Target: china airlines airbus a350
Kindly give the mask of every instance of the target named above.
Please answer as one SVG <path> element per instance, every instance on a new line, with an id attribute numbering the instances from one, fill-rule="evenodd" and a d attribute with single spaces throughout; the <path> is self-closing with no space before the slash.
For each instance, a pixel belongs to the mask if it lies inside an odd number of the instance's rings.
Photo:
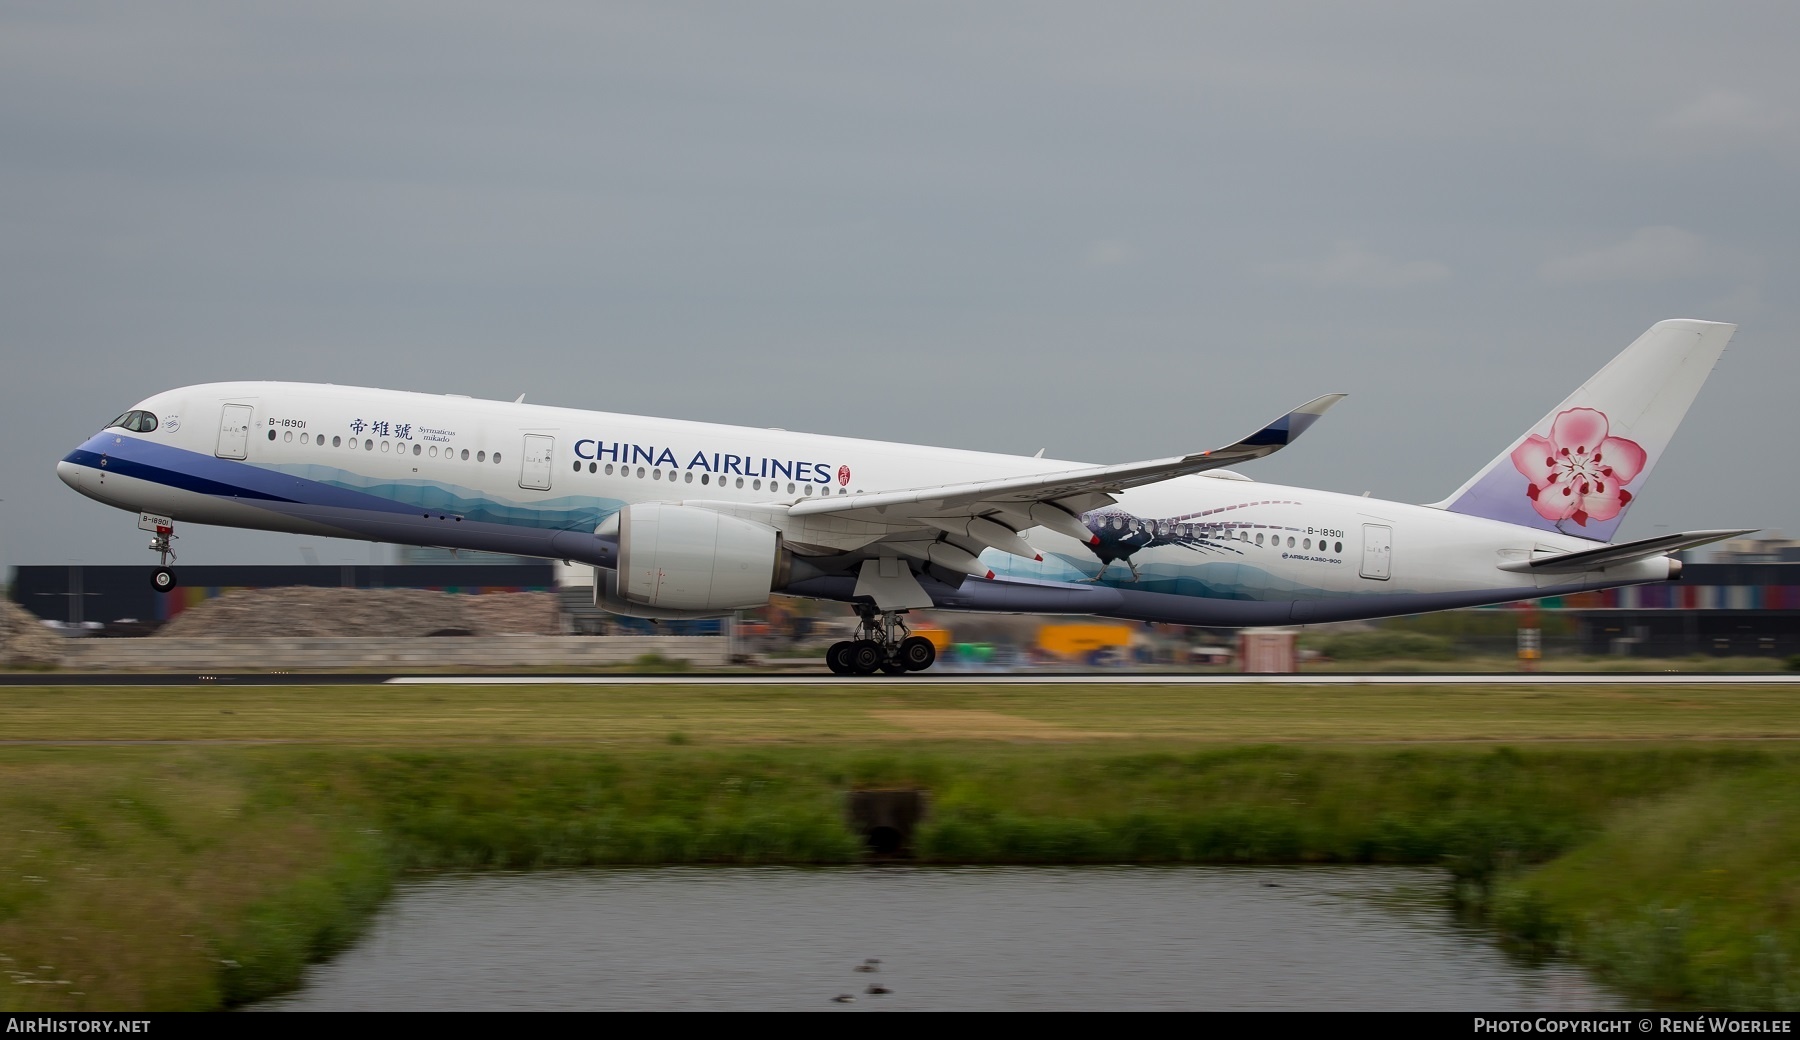
<path id="1" fill-rule="evenodd" d="M 1260 483 L 1225 468 L 1273 454 L 1301 435 L 1342 396 L 1317 397 L 1234 444 L 1145 462 L 1098 465 L 399 391 L 281 382 L 212 383 L 173 389 L 141 401 L 58 463 L 59 478 L 84 495 L 136 514 L 161 562 L 152 579 L 162 591 L 174 586 L 172 541 L 177 521 L 565 559 L 594 566 L 596 604 L 619 614 L 657 619 L 712 617 L 764 604 L 773 592 L 851 603 L 862 620 L 860 638 L 832 646 L 826 661 L 838 673 L 922 671 L 934 662 L 931 642 L 909 634 L 902 615 L 917 608 L 1092 615 L 1192 625 L 1235 627 L 1373 618 L 1669 580 L 1681 571 L 1671 552 L 1747 532 L 1709 529 L 1616 544 L 1609 541 L 1735 329 L 1729 323 L 1660 321 L 1443 501 L 1425 506 Z"/>

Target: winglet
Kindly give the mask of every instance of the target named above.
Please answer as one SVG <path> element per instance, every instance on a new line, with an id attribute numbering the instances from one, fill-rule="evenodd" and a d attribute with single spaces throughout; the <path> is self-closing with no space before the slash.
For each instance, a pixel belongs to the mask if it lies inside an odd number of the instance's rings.
<path id="1" fill-rule="evenodd" d="M 1323 395 L 1294 409 L 1247 437 L 1229 446 L 1202 453 L 1199 457 L 1218 455 L 1230 455 L 1236 458 L 1259 458 L 1293 442 L 1315 423 L 1324 413 L 1347 395 L 1339 393 Z"/>

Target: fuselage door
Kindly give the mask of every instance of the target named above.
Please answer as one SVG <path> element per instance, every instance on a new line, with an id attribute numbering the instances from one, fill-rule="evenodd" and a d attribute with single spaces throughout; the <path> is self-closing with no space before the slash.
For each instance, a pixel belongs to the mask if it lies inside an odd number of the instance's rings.
<path id="1" fill-rule="evenodd" d="M 1391 572 L 1392 534 L 1390 526 L 1370 524 L 1363 524 L 1363 552 L 1361 570 L 1361 577 L 1378 580 L 1389 580 Z"/>
<path id="2" fill-rule="evenodd" d="M 220 431 L 216 455 L 223 459 L 246 459 L 253 406 L 248 404 L 226 404 L 223 408 Z"/>
<path id="3" fill-rule="evenodd" d="M 538 434 L 525 434 L 524 439 L 522 470 L 519 483 L 522 488 L 536 490 L 549 490 L 551 486 L 551 466 L 555 437 Z"/>

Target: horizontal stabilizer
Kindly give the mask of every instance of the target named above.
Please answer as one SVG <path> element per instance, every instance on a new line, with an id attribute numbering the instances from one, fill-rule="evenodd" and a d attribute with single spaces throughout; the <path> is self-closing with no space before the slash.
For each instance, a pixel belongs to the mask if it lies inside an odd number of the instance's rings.
<path id="1" fill-rule="evenodd" d="M 1501 570 L 1529 573 L 1566 573 L 1596 570 L 1658 556 L 1750 533 L 1757 529 L 1684 532 L 1578 551 L 1501 564 Z"/>

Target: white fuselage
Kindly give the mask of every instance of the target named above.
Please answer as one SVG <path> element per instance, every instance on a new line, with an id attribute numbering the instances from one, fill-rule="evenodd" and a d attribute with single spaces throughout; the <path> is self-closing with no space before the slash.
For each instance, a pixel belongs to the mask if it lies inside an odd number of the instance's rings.
<path id="1" fill-rule="evenodd" d="M 794 553 L 818 565 L 786 592 L 850 599 L 851 570 L 883 536 L 877 526 L 809 517 L 786 525 L 783 509 L 809 500 L 1072 469 L 1079 463 L 411 392 L 297 383 L 245 382 L 195 385 L 156 395 L 136 406 L 158 418 L 149 433 L 114 427 L 97 434 L 59 464 L 59 475 L 81 493 L 116 507 L 180 521 L 575 559 L 605 567 L 611 560 L 586 548 L 597 527 L 635 502 L 692 503 L 767 519 Z M 1522 574 L 1500 568 L 1538 554 L 1592 548 L 1592 541 L 1428 507 L 1262 483 L 1220 472 L 1179 478 L 1120 492 L 1116 503 L 1081 516 L 1098 544 L 1037 527 L 1020 532 L 1042 560 L 989 550 L 979 557 L 994 575 L 931 589 L 939 607 L 1092 613 L 1194 624 L 1239 625 L 1381 616 L 1668 579 L 1671 561 L 1658 557 L 1586 573 Z"/>

